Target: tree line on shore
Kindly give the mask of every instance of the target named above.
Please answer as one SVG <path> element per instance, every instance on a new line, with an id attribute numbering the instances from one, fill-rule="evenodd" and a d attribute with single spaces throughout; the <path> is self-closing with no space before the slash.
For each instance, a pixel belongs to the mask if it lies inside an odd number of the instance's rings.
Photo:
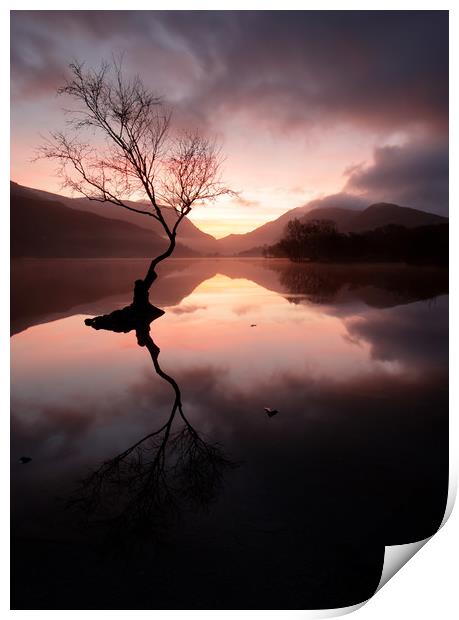
<path id="1" fill-rule="evenodd" d="M 412 228 L 392 224 L 369 231 L 345 233 L 338 231 L 334 222 L 330 220 L 315 220 L 303 222 L 297 218 L 289 222 L 285 230 L 283 238 L 277 243 L 263 248 L 263 257 L 286 257 L 295 262 L 319 261 L 330 262 L 396 262 L 442 264 L 448 264 L 448 244 L 449 228 L 448 224 L 429 225 Z"/>

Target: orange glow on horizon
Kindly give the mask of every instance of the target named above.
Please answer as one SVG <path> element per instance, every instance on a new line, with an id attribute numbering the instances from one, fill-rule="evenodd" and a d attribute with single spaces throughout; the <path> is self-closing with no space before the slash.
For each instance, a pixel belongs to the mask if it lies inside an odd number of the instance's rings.
<path id="1" fill-rule="evenodd" d="M 358 346 L 347 337 L 347 329 L 341 318 L 328 314 L 326 308 L 307 304 L 293 305 L 280 294 L 269 290 L 248 279 L 217 274 L 197 286 L 177 307 L 188 308 L 185 319 L 172 308 L 154 324 L 152 334 L 161 351 L 161 362 L 165 368 L 204 367 L 210 363 L 227 370 L 227 381 L 234 380 L 237 385 L 244 385 L 258 378 L 274 375 L 283 367 L 294 367 L 300 375 L 306 371 L 310 377 L 334 376 L 343 380 L 376 369 L 397 373 L 400 369 L 397 363 L 372 360 L 370 344 L 361 341 Z M 78 370 L 79 381 L 67 383 L 67 389 L 76 390 L 82 377 L 87 395 L 93 390 L 113 390 L 114 381 L 138 381 L 139 372 L 150 372 L 151 363 L 138 347 L 134 334 L 116 334 L 99 330 L 96 337 L 84 324 L 82 314 L 65 318 L 34 326 L 14 336 L 12 342 L 14 364 L 12 371 L 13 382 L 24 380 L 25 374 L 31 383 L 39 386 L 43 376 L 53 376 L 59 386 L 59 378 L 69 364 Z M 256 323 L 256 328 L 251 328 L 252 322 Z"/>
<path id="2" fill-rule="evenodd" d="M 333 144 L 331 153 L 326 143 L 320 144 L 314 139 L 313 149 L 299 137 L 295 140 L 288 136 L 268 139 L 251 128 L 230 125 L 224 145 L 226 159 L 222 176 L 226 185 L 238 193 L 235 198 L 223 197 L 214 202 L 194 206 L 189 218 L 199 229 L 218 238 L 233 234 L 245 234 L 295 208 L 306 204 L 311 200 L 341 191 L 344 183 L 343 172 L 351 160 L 370 160 L 373 145 L 368 137 L 360 141 L 359 149 L 355 152 L 354 140 L 350 142 L 348 134 L 337 136 L 326 136 Z M 37 146 L 44 140 L 26 125 L 15 125 L 13 118 L 14 135 L 11 145 L 11 167 L 10 178 L 21 185 L 71 197 L 76 195 L 62 188 L 54 162 L 40 160 L 32 162 Z M 53 128 L 56 122 L 54 115 L 43 128 L 43 135 Z M 248 142 L 247 131 L 253 138 Z"/>
<path id="3" fill-rule="evenodd" d="M 202 231 L 213 236 L 217 239 L 233 234 L 244 234 L 253 230 L 265 223 L 274 219 L 271 214 L 269 214 L 262 220 L 256 217 L 240 219 L 230 218 L 215 219 L 203 219 L 192 212 L 189 216 L 189 219 Z"/>

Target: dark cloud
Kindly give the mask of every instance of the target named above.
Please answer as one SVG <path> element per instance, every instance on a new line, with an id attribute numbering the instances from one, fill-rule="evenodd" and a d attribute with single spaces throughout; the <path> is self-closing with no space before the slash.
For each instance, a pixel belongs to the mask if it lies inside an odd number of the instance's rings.
<path id="1" fill-rule="evenodd" d="M 191 104 L 207 107 L 210 113 L 217 110 L 257 109 L 258 113 L 289 126 L 333 119 L 388 127 L 421 122 L 444 124 L 447 105 L 447 13 L 335 12 L 273 12 L 251 13 L 209 15 L 207 19 L 182 13 L 177 16 L 165 15 L 163 21 L 170 32 L 181 37 L 206 71 L 206 78 L 190 99 Z"/>
<path id="2" fill-rule="evenodd" d="M 432 375 L 440 368 L 446 369 L 448 362 L 448 301 L 446 296 L 441 296 L 432 300 L 419 302 L 386 310 L 371 310 L 360 316 L 348 318 L 344 322 L 350 336 L 357 341 L 364 341 L 370 344 L 372 359 L 384 361 L 397 361 L 404 365 Z"/>
<path id="3" fill-rule="evenodd" d="M 22 453 L 41 457 L 44 452 L 58 458 L 74 457 L 79 448 L 79 442 L 86 437 L 93 424 L 93 418 L 87 410 L 66 406 L 46 406 L 41 409 L 36 419 L 28 420 L 22 415 L 16 416 L 17 411 L 23 413 L 21 404 L 13 402 L 12 413 L 12 454 L 15 459 Z"/>
<path id="4" fill-rule="evenodd" d="M 92 12 L 73 11 L 69 12 L 12 12 L 12 80 L 25 96 L 42 94 L 47 88 L 51 93 L 69 58 L 70 50 L 92 61 L 101 50 L 125 49 L 127 63 L 139 70 L 149 82 L 167 90 L 184 114 L 207 123 L 220 114 L 248 113 L 275 126 L 294 128 L 299 126 L 341 121 L 376 127 L 393 128 L 416 124 L 445 128 L 447 124 L 448 94 L 448 15 L 447 11 L 373 12 L 356 11 L 338 12 L 303 11 L 299 12 L 180 12 Z"/>
<path id="5" fill-rule="evenodd" d="M 20 21 L 13 18 L 12 23 L 11 58 L 12 97 L 34 98 L 51 95 L 64 82 L 66 70 L 66 65 L 57 53 L 55 43 L 47 34 L 45 30 L 32 30 Z"/>
<path id="6" fill-rule="evenodd" d="M 177 126 L 196 126 L 216 132 L 225 131 L 225 123 L 241 120 L 240 127 L 255 126 L 261 131 L 289 132 L 302 138 L 309 129 L 345 125 L 373 132 L 376 144 L 397 131 L 406 137 L 406 145 L 375 148 L 373 164 L 352 166 L 346 170 L 347 182 L 341 193 L 326 197 L 312 206 L 342 206 L 348 208 L 363 208 L 372 202 L 385 201 L 445 214 L 448 202 L 448 11 L 296 11 L 275 12 L 269 11 L 165 11 L 13 11 L 11 21 L 12 96 L 15 101 L 51 101 L 58 85 L 62 84 L 68 63 L 75 57 L 95 66 L 113 53 L 123 52 L 126 70 L 139 72 L 149 86 L 173 103 Z M 252 202 L 240 197 L 238 205 L 253 206 Z"/>
<path id="7" fill-rule="evenodd" d="M 363 200 L 367 202 L 392 202 L 405 206 L 422 209 L 444 215 L 448 214 L 448 144 L 446 140 L 413 140 L 402 146 L 387 146 L 375 149 L 373 163 L 367 166 L 356 166 L 350 172 L 344 191 L 359 192 Z"/>
<path id="8" fill-rule="evenodd" d="M 330 207 L 357 210 L 361 210 L 367 207 L 369 203 L 367 197 L 361 197 L 361 196 L 343 191 L 339 193 L 330 195 L 308 202 L 305 206 L 309 210 L 320 208 L 326 208 Z"/>

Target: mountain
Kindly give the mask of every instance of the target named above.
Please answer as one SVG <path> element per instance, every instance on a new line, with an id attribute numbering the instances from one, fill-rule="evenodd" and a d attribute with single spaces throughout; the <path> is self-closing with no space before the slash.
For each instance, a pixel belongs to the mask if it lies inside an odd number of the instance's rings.
<path id="1" fill-rule="evenodd" d="M 149 232 L 153 231 L 158 237 L 165 238 L 164 233 L 159 222 L 153 219 L 108 203 L 101 203 L 84 198 L 71 198 L 45 191 L 22 186 L 11 181 L 11 193 L 16 196 L 20 195 L 31 198 L 37 198 L 49 201 L 58 202 L 69 208 L 127 223 L 132 224 Z M 204 254 L 213 254 L 219 251 L 216 239 L 212 236 L 202 231 L 192 223 L 186 216 L 180 225 L 180 243 L 196 252 Z M 172 223 L 176 215 L 170 210 L 166 210 L 166 220 Z M 141 209 L 144 203 L 126 201 L 128 205 Z"/>
<path id="2" fill-rule="evenodd" d="M 154 232 L 146 230 L 133 224 L 72 209 L 57 201 L 39 198 L 12 186 L 11 197 L 11 254 L 13 258 L 22 257 L 143 257 L 151 257 L 157 255 L 167 247 L 165 240 Z M 195 252 L 178 243 L 176 249 L 175 256 L 196 256 Z"/>
<path id="3" fill-rule="evenodd" d="M 205 256 L 214 254 L 231 255 L 247 252 L 260 255 L 262 246 L 275 244 L 283 235 L 287 223 L 296 217 L 303 220 L 320 219 L 334 220 L 340 232 L 362 232 L 390 224 L 402 225 L 409 228 L 448 222 L 447 218 L 418 210 L 393 204 L 381 203 L 363 208 L 362 199 L 343 194 L 337 194 L 288 211 L 275 220 L 266 223 L 256 229 L 245 234 L 232 234 L 218 240 L 200 230 L 186 217 L 181 224 L 178 237 L 183 248 L 177 247 L 176 256 L 192 255 L 195 251 Z M 91 251 L 90 256 L 150 256 L 160 244 L 164 247 L 164 232 L 157 221 L 114 205 L 95 202 L 85 198 L 69 198 L 45 191 L 29 188 L 11 182 L 13 220 L 15 205 L 19 200 L 40 201 L 50 209 L 53 204 L 59 203 L 59 210 L 65 209 L 65 218 L 70 217 L 68 212 L 77 212 L 82 234 L 87 235 L 92 239 L 80 238 L 79 249 L 75 246 L 73 250 L 76 256 L 83 256 L 82 251 Z M 17 221 L 23 230 L 14 229 L 13 250 L 23 255 L 24 250 L 30 252 L 33 243 L 39 243 L 34 238 L 35 231 L 40 231 L 43 236 L 53 239 L 52 247 L 34 250 L 42 252 L 57 252 L 60 242 L 59 256 L 67 255 L 69 239 L 59 241 L 59 235 L 69 235 L 69 231 L 64 232 L 71 221 L 57 223 L 56 217 L 64 217 L 64 213 L 53 212 L 52 219 L 55 223 L 54 230 L 41 230 L 47 225 L 44 218 L 40 218 L 37 213 L 30 216 L 37 226 L 28 227 L 26 218 Z M 80 219 L 84 215 L 105 220 L 103 235 L 99 219 L 86 224 Z M 94 235 L 98 234 L 107 236 L 98 240 L 99 253 L 95 254 Z M 170 210 L 165 212 L 170 223 L 176 217 Z M 144 203 L 128 202 L 129 206 L 139 207 Z M 29 237 L 23 239 L 19 235 L 24 236 L 29 229 Z M 86 225 L 88 233 L 82 233 Z M 41 252 L 40 256 L 52 256 Z M 49 227 L 53 228 L 50 220 Z"/>
<path id="4" fill-rule="evenodd" d="M 355 213 L 341 224 L 341 232 L 361 232 L 381 227 L 392 224 L 413 228 L 420 226 L 424 226 L 447 223 L 449 218 L 407 207 L 402 207 L 395 204 L 385 203 L 378 203 L 370 206 L 362 212 Z"/>
<path id="5" fill-rule="evenodd" d="M 271 245 L 277 242 L 282 236 L 287 223 L 292 219 L 304 216 L 306 210 L 305 207 L 299 207 L 288 211 L 275 220 L 266 223 L 252 231 L 244 234 L 232 234 L 217 240 L 219 252 L 224 255 L 237 254 L 255 247 L 260 247 L 266 244 Z"/>
<path id="6" fill-rule="evenodd" d="M 336 207 L 322 207 L 311 209 L 309 204 L 288 211 L 275 220 L 267 223 L 246 234 L 230 235 L 218 240 L 219 250 L 222 254 L 235 254 L 248 251 L 254 248 L 260 248 L 264 245 L 271 245 L 280 240 L 289 221 L 295 218 L 305 221 L 317 219 L 325 219 L 334 221 L 339 232 L 361 232 L 392 224 L 404 226 L 410 228 L 427 225 L 447 223 L 448 218 L 414 209 L 386 203 L 379 203 L 370 206 L 360 212 L 353 209 Z"/>

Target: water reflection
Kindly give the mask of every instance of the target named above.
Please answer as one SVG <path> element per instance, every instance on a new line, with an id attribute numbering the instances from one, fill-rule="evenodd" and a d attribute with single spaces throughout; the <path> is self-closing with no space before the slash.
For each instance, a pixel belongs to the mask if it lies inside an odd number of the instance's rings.
<path id="1" fill-rule="evenodd" d="M 433 298 L 448 291 L 448 272 L 445 268 L 431 267 L 418 268 L 414 266 L 395 264 L 325 264 L 321 263 L 308 265 L 276 261 L 269 267 L 278 274 L 281 286 L 292 295 L 291 300 L 298 302 L 303 297 L 309 302 L 321 304 L 334 303 L 334 304 L 357 299 L 372 307 L 384 308 Z"/>
<path id="2" fill-rule="evenodd" d="M 284 260 L 230 259 L 200 260 L 174 259 L 160 266 L 160 277 L 155 284 L 153 302 L 160 307 L 176 307 L 202 283 L 220 274 L 229 278 L 249 280 L 266 289 L 286 296 L 289 300 L 297 302 L 304 298 L 313 303 L 329 303 L 340 304 L 358 301 L 372 307 L 382 308 L 434 297 L 448 292 L 448 274 L 446 269 L 435 267 L 417 267 L 396 264 L 354 265 L 298 265 Z M 89 260 L 56 259 L 52 260 L 12 260 L 12 319 L 11 326 L 13 334 L 36 324 L 77 314 L 98 315 L 126 306 L 132 294 L 132 284 L 136 274 L 146 268 L 146 262 L 138 259 L 122 260 Z"/>
<path id="3" fill-rule="evenodd" d="M 127 333 L 135 329 L 138 346 L 148 349 L 156 374 L 171 386 L 173 393 L 172 407 L 165 423 L 141 438 L 117 455 L 107 460 L 83 480 L 70 501 L 70 505 L 82 511 L 88 521 L 97 523 L 116 530 L 118 540 L 134 533 L 152 537 L 170 526 L 172 518 L 177 517 L 187 504 L 204 508 L 213 501 L 222 485 L 225 471 L 235 466 L 224 454 L 220 446 L 208 442 L 198 433 L 184 414 L 181 391 L 175 379 L 162 369 L 159 362 L 160 350 L 151 337 L 150 328 L 152 322 L 164 314 L 161 310 L 151 306 L 142 314 L 131 305 L 108 315 L 87 319 L 85 323 L 95 329 Z"/>
<path id="4" fill-rule="evenodd" d="M 137 340 L 124 329 L 94 332 L 84 325 L 84 318 L 126 306 L 131 295 L 132 261 L 68 266 L 70 285 L 55 286 L 63 266 L 23 265 L 20 270 L 31 290 L 47 292 L 36 301 L 28 295 L 24 282 L 16 292 L 12 364 L 12 459 L 27 454 L 34 458 L 29 465 L 12 464 L 15 607 L 67 608 L 77 584 L 80 606 L 87 608 L 170 608 L 172 600 L 177 608 L 307 608 L 351 605 L 371 595 L 379 580 L 385 545 L 410 543 L 435 533 L 443 517 L 448 481 L 447 384 L 448 380 L 447 285 L 442 270 L 401 266 L 291 266 L 281 261 L 203 261 L 172 261 L 152 294 L 166 312 L 154 325 L 154 337 L 144 328 L 137 329 Z M 66 496 L 83 470 L 93 472 L 95 463 L 105 462 L 95 479 L 97 516 L 113 516 L 114 506 L 127 520 L 146 514 L 154 530 L 157 524 L 149 510 L 134 506 L 144 484 L 162 469 L 154 464 L 157 453 L 164 455 L 166 487 L 160 481 L 160 507 L 171 494 L 184 518 L 168 519 L 173 510 L 154 509 L 167 523 L 155 544 L 146 543 L 133 565 L 106 561 L 64 520 L 54 497 Z M 227 455 L 242 465 L 227 475 Z M 265 406 L 280 410 L 278 416 L 266 417 Z M 113 485 L 109 482 L 119 470 L 122 483 Z M 148 501 L 156 495 L 146 485 Z M 198 501 L 190 501 L 197 488 Z"/>

